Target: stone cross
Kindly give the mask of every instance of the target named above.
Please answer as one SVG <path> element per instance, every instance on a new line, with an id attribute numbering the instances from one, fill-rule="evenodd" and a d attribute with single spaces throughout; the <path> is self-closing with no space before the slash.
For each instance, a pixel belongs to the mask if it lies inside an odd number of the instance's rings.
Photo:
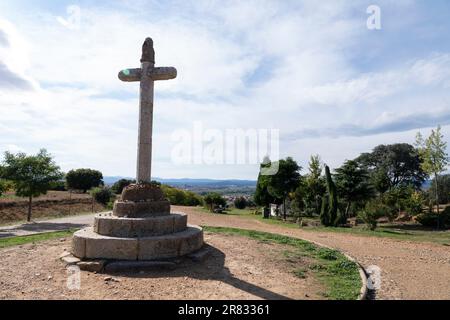
<path id="1" fill-rule="evenodd" d="M 130 69 L 126 69 L 119 72 L 118 76 L 121 81 L 132 82 L 140 81 L 139 122 L 138 142 L 137 163 L 137 174 L 136 179 L 138 183 L 151 181 L 152 138 L 153 111 L 154 89 L 154 81 L 161 80 L 167 80 L 176 78 L 177 74 L 177 70 L 172 67 L 154 67 L 155 61 L 155 54 L 153 46 L 153 42 L 151 38 L 146 38 L 142 49 L 141 68 Z"/>

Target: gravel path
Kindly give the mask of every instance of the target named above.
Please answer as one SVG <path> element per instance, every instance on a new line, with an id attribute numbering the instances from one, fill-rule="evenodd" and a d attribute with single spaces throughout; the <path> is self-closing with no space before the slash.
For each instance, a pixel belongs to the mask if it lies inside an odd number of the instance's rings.
<path id="1" fill-rule="evenodd" d="M 444 245 L 404 241 L 386 238 L 370 237 L 339 233 L 325 232 L 314 232 L 266 224 L 260 221 L 242 218 L 237 216 L 200 213 L 194 208 L 173 206 L 172 211 L 183 211 L 189 214 L 189 223 L 194 224 L 214 226 L 225 226 L 271 232 L 314 241 L 340 250 L 352 256 L 366 268 L 370 266 L 378 266 L 381 270 L 381 287 L 376 293 L 376 299 L 450 299 L 450 248 Z M 52 226 L 76 227 L 91 224 L 93 220 L 93 215 L 69 217 L 38 223 L 37 225 L 44 223 L 45 231 L 51 231 Z M 7 234 L 14 234 L 22 232 L 30 232 L 30 227 L 13 226 L 8 229 L 0 228 L 0 236 Z M 36 225 L 35 230 L 40 230 Z"/>

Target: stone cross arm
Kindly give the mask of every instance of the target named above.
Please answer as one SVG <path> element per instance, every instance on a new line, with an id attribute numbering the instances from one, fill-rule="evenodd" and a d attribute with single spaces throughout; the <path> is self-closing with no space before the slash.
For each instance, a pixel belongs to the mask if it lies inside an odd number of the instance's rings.
<path id="1" fill-rule="evenodd" d="M 152 68 L 149 68 L 147 72 L 147 76 L 151 78 L 153 81 L 162 80 L 168 80 L 176 78 L 177 74 L 177 70 L 173 67 L 156 67 Z M 119 79 L 126 82 L 130 82 L 141 81 L 142 77 L 142 68 L 135 68 L 131 69 L 127 69 L 120 71 L 118 75 Z"/>

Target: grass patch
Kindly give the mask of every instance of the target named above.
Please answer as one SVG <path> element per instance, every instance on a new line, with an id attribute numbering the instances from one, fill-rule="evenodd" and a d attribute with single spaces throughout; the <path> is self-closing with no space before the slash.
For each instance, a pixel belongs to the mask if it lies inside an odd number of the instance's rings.
<path id="1" fill-rule="evenodd" d="M 335 228 L 319 226 L 312 226 L 302 227 L 302 230 L 312 232 L 326 232 L 345 233 L 363 236 L 372 237 L 390 238 L 400 240 L 422 242 L 430 242 L 450 246 L 450 230 L 445 231 L 421 230 L 419 225 L 415 228 L 411 227 L 410 229 L 393 224 L 381 224 L 376 230 L 372 231 L 366 228 L 365 225 L 360 225 L 350 228 Z M 288 228 L 298 229 L 300 227 L 296 223 L 287 221 L 279 220 L 275 218 L 263 219 L 261 215 L 254 215 L 253 210 L 245 209 L 243 210 L 233 209 L 231 214 L 244 219 L 254 219 L 270 225 L 275 225 Z M 317 220 L 318 219 L 304 218 L 305 221 Z"/>
<path id="2" fill-rule="evenodd" d="M 335 250 L 320 247 L 309 242 L 299 239 L 271 233 L 224 227 L 215 227 L 203 226 L 205 231 L 241 236 L 245 236 L 259 241 L 270 242 L 279 244 L 292 246 L 294 251 L 287 250 L 282 253 L 289 261 L 306 256 L 313 261 L 309 268 L 325 286 L 326 290 L 323 294 L 327 298 L 335 300 L 353 300 L 358 298 L 362 284 L 357 264 L 349 260 L 342 254 Z M 306 277 L 307 270 L 303 268 L 297 268 L 291 272 L 302 278 Z"/>
<path id="3" fill-rule="evenodd" d="M 38 234 L 12 237 L 0 239 L 0 248 L 2 248 L 20 245 L 28 243 L 33 243 L 52 239 L 63 238 L 70 236 L 76 231 L 74 230 L 69 230 L 65 231 L 62 231 L 42 233 Z"/>

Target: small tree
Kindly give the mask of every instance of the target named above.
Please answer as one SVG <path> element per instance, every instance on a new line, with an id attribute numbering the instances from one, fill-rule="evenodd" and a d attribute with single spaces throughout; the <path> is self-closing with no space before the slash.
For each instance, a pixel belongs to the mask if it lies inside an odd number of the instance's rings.
<path id="1" fill-rule="evenodd" d="M 114 195 L 111 189 L 107 187 L 96 187 L 90 190 L 91 197 L 92 196 L 95 200 L 95 201 L 106 206 L 114 197 Z"/>
<path id="2" fill-rule="evenodd" d="M 112 185 L 111 190 L 116 194 L 121 194 L 124 188 L 131 184 L 132 184 L 136 182 L 135 180 L 125 179 L 121 179 L 117 181 Z"/>
<path id="3" fill-rule="evenodd" d="M 24 153 L 19 153 L 15 155 L 5 151 L 3 176 L 8 179 L 14 182 L 17 196 L 24 197 L 28 197 L 28 207 L 27 222 L 31 221 L 32 209 L 32 202 L 33 198 L 46 193 L 51 187 L 52 183 L 57 182 L 63 175 L 59 168 L 54 162 L 51 156 L 45 149 L 41 149 L 37 155 L 32 156 L 28 156 Z"/>
<path id="4" fill-rule="evenodd" d="M 442 127 L 438 126 L 436 130 L 432 130 L 430 135 L 425 141 L 419 131 L 416 136 L 416 145 L 419 151 L 419 155 L 422 161 L 421 166 L 426 173 L 430 175 L 434 174 L 435 197 L 437 209 L 436 213 L 439 213 L 439 193 L 438 176 L 441 172 L 445 171 L 449 162 L 448 155 L 446 152 L 447 143 L 443 140 L 444 138 L 440 131 Z"/>
<path id="5" fill-rule="evenodd" d="M 89 189 L 103 185 L 103 176 L 101 172 L 96 170 L 90 169 L 77 169 L 75 170 L 70 170 L 66 175 L 66 182 L 68 189 L 81 190 L 85 193 Z"/>
<path id="6" fill-rule="evenodd" d="M 356 202 L 364 202 L 370 199 L 375 194 L 369 182 L 369 175 L 366 169 L 362 167 L 356 161 L 350 160 L 344 163 L 341 167 L 335 170 L 336 174 L 334 175 L 338 192 L 341 199 L 345 201 L 346 205 L 344 216 L 346 220 L 349 216 L 349 211 L 352 204 Z"/>
<path id="7" fill-rule="evenodd" d="M 289 194 L 294 191 L 298 187 L 299 183 L 301 177 L 299 172 L 302 168 L 290 157 L 278 161 L 278 172 L 273 175 L 267 176 L 267 190 L 271 196 L 280 200 L 283 204 L 283 219 L 286 219 L 286 200 Z"/>
<path id="8" fill-rule="evenodd" d="M 308 170 L 309 171 L 305 178 L 305 186 L 304 193 L 306 209 L 312 213 L 316 214 L 320 214 L 321 210 L 322 197 L 323 197 L 326 191 L 326 184 L 324 179 L 322 175 L 322 163 L 319 155 L 312 155 L 310 159 Z"/>
<path id="9" fill-rule="evenodd" d="M 226 203 L 225 199 L 220 195 L 220 194 L 212 192 L 214 193 L 208 193 L 204 198 L 205 205 L 209 206 L 211 212 L 215 211 L 214 210 L 214 206 L 221 206 L 225 207 Z"/>
<path id="10" fill-rule="evenodd" d="M 247 201 L 246 198 L 241 196 L 242 197 L 237 197 L 234 201 L 234 206 L 238 209 L 245 209 L 247 205 Z"/>

